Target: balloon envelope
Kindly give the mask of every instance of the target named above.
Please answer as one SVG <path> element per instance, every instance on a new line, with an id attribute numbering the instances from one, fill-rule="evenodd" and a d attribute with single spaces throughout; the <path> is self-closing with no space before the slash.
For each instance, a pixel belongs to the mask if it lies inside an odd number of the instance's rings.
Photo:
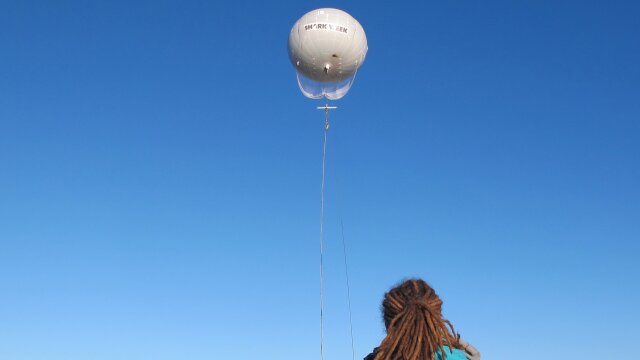
<path id="1" fill-rule="evenodd" d="M 368 49 L 366 35 L 360 23 L 347 13 L 337 9 L 325 8 L 311 11 L 306 14 L 295 23 L 289 35 L 288 49 L 290 59 L 296 70 L 299 86 L 304 95 L 315 99 L 325 97 L 332 100 L 341 98 L 348 92 L 355 78 L 357 71 L 364 61 Z"/>

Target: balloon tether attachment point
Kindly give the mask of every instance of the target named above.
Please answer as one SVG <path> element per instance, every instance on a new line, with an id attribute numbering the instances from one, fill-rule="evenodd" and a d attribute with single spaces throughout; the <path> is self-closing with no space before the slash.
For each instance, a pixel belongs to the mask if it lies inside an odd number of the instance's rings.
<path id="1" fill-rule="evenodd" d="M 327 102 L 325 105 L 326 106 L 317 107 L 317 109 L 325 110 L 325 130 L 328 131 L 330 126 L 329 123 L 328 116 L 330 108 L 331 109 L 337 109 L 337 107 L 335 106 L 329 106 Z"/>

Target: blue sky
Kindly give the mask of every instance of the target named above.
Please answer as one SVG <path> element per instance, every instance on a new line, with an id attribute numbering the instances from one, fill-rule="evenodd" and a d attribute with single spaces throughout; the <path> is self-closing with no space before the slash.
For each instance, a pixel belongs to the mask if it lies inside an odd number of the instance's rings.
<path id="1" fill-rule="evenodd" d="M 621 353 L 640 340 L 640 269 L 637 262 L 640 233 L 640 81 L 639 4 L 630 1 L 446 2 L 296 1 L 292 2 L 208 1 L 120 1 L 4 2 L 0 3 L 0 356 L 7 360 L 142 359 L 318 359 L 318 237 L 323 114 L 299 92 L 286 50 L 287 35 L 294 22 L 306 12 L 319 7 L 341 7 L 359 20 L 367 32 L 370 52 L 349 94 L 337 103 L 329 136 L 326 212 L 326 288 L 325 359 L 351 358 L 339 223 L 344 222 L 350 269 L 356 358 L 363 358 L 384 336 L 379 307 L 384 291 L 403 278 L 417 276 L 431 283 L 444 300 L 444 315 L 489 359 L 557 357 L 596 359 Z"/>

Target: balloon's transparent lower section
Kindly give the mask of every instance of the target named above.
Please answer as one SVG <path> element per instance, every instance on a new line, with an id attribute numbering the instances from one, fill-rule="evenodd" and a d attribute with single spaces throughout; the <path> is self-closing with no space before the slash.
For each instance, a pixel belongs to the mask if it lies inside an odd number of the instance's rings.
<path id="1" fill-rule="evenodd" d="M 308 98 L 317 99 L 325 98 L 331 100 L 336 100 L 341 98 L 346 95 L 352 85 L 356 75 L 356 71 L 350 76 L 342 80 L 335 82 L 320 82 L 307 77 L 299 71 L 296 70 L 298 84 L 303 94 Z"/>

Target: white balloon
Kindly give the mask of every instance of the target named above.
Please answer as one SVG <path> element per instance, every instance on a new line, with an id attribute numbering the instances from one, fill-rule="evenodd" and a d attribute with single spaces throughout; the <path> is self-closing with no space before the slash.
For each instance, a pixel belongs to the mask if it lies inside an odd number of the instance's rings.
<path id="1" fill-rule="evenodd" d="M 296 22 L 290 32 L 288 46 L 290 59 L 296 70 L 299 86 L 304 95 L 315 99 L 325 97 L 333 100 L 341 98 L 349 91 L 357 71 L 364 61 L 368 49 L 366 35 L 360 23 L 349 14 L 339 9 L 324 8 L 311 11 L 306 14 Z"/>

